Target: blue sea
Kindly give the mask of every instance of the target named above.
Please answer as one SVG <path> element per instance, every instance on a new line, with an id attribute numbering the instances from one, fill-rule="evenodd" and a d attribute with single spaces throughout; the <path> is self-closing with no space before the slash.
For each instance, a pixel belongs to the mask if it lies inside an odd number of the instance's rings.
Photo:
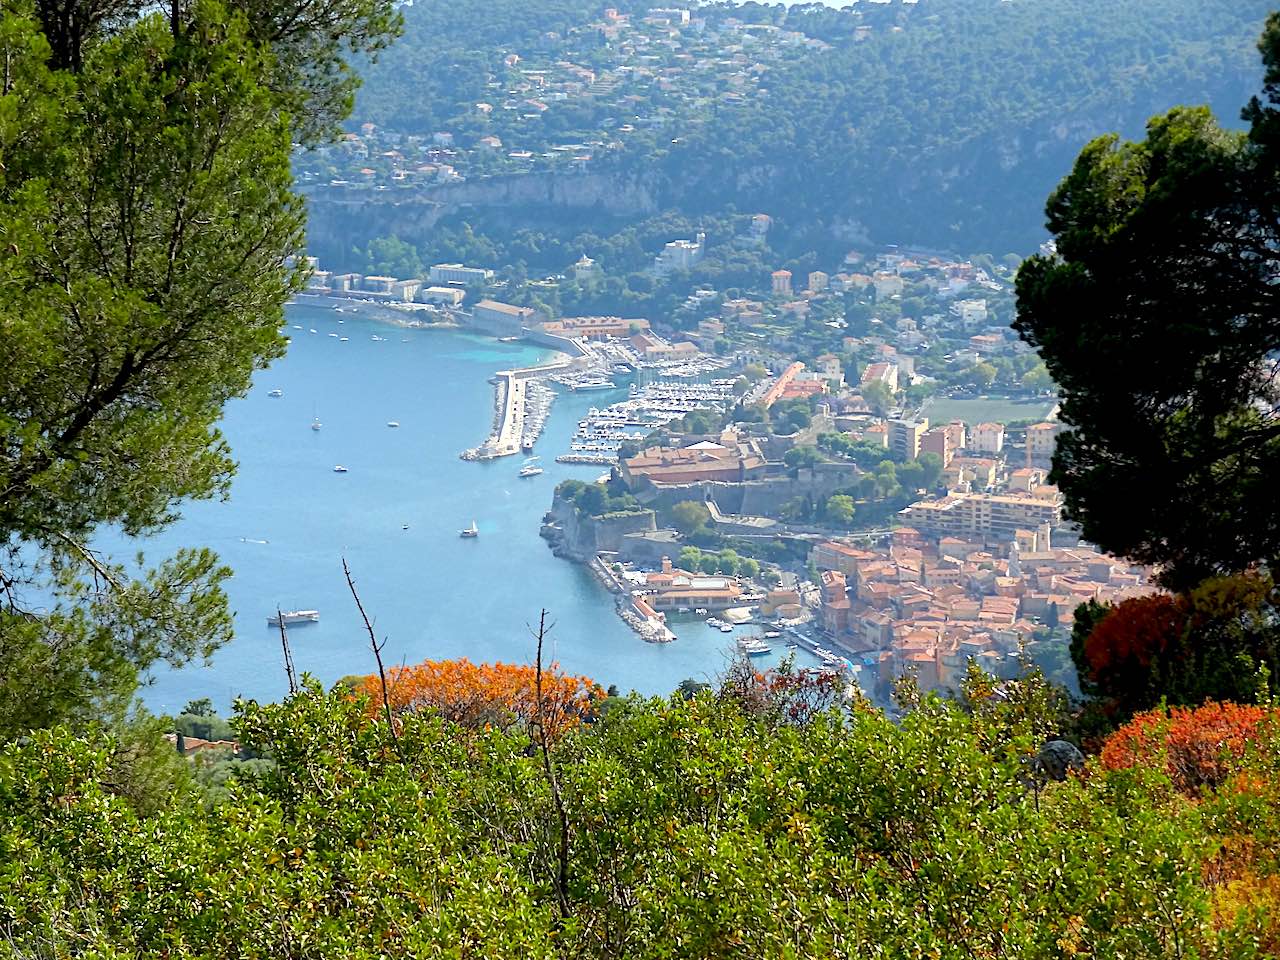
<path id="1" fill-rule="evenodd" d="M 374 671 L 367 637 L 342 575 L 345 556 L 390 664 L 463 656 L 479 662 L 532 662 L 535 645 L 529 630 L 545 606 L 554 624 L 548 652 L 565 670 L 647 694 L 667 694 L 684 678 L 711 680 L 726 664 L 733 640 L 693 618 L 671 624 L 680 639 L 668 645 L 647 645 L 615 616 L 612 597 L 580 566 L 554 557 L 537 532 L 557 482 L 570 477 L 591 481 L 604 468 L 555 464 L 585 410 L 621 399 L 626 393 L 560 394 L 537 450 L 544 475 L 519 479 L 520 457 L 481 463 L 461 461 L 457 453 L 482 441 L 492 427 L 494 371 L 537 362 L 542 350 L 448 330 L 407 330 L 326 306 L 290 306 L 286 332 L 292 339 L 287 355 L 257 375 L 250 394 L 228 405 L 222 427 L 239 465 L 228 501 L 188 503 L 179 522 L 145 543 L 105 543 L 125 558 L 140 547 L 157 559 L 184 545 L 209 545 L 235 572 L 227 587 L 235 617 L 235 638 L 206 664 L 156 672 L 142 697 L 155 712 L 174 712 L 194 697 L 209 696 L 224 710 L 235 696 L 276 700 L 287 690 L 278 633 L 265 622 L 276 609 L 319 609 L 321 621 L 289 630 L 296 667 L 329 684 L 344 675 Z M 475 520 L 481 535 L 460 540 L 458 531 Z"/>

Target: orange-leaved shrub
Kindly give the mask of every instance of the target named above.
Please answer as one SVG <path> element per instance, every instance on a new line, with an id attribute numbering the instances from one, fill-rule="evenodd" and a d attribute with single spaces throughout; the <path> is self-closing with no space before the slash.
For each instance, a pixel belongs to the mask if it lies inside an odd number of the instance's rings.
<path id="1" fill-rule="evenodd" d="M 476 664 L 464 659 L 433 661 L 387 670 L 388 698 L 394 715 L 428 710 L 464 726 L 506 729 L 518 726 L 529 727 L 538 720 L 537 674 L 534 666 L 510 664 Z M 602 688 L 588 677 L 562 674 L 554 663 L 542 673 L 542 719 L 550 736 L 558 735 L 594 714 L 597 703 L 605 697 Z M 383 708 L 378 675 L 364 677 L 355 692 L 367 695 L 370 715 L 380 715 Z"/>
<path id="2" fill-rule="evenodd" d="M 1248 956 L 1280 957 L 1280 791 L 1280 708 L 1273 705 L 1244 705 L 1212 701 L 1195 708 L 1177 707 L 1140 713 L 1106 740 L 1099 759 L 1103 767 L 1112 770 L 1149 766 L 1165 770 L 1197 830 L 1213 842 L 1202 865 L 1202 879 L 1209 892 L 1210 916 L 1215 929 Z"/>
<path id="3" fill-rule="evenodd" d="M 1196 708 L 1176 707 L 1165 710 L 1152 710 L 1137 715 L 1105 740 L 1101 753 L 1101 764 L 1108 769 L 1122 769 L 1139 766 L 1163 768 L 1176 790 L 1195 796 L 1205 788 L 1218 788 L 1238 771 L 1247 746 L 1257 735 L 1260 724 L 1269 717 L 1280 718 L 1280 711 L 1271 707 L 1210 702 Z"/>

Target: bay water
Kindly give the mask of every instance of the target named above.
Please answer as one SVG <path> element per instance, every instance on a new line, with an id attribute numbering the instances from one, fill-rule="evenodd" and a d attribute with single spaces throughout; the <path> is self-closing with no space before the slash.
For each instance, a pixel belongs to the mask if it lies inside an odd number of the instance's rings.
<path id="1" fill-rule="evenodd" d="M 488 380 L 496 371 L 534 363 L 546 355 L 540 348 L 448 330 L 406 329 L 327 306 L 290 305 L 288 354 L 256 376 L 251 393 L 228 404 L 222 426 L 239 466 L 228 501 L 187 503 L 180 521 L 143 544 L 117 540 L 102 545 L 126 557 L 140 547 L 157 559 L 182 546 L 210 546 L 235 572 L 227 587 L 235 618 L 235 637 L 206 664 L 156 671 L 141 696 L 153 712 L 176 713 L 188 700 L 208 695 L 224 711 L 235 696 L 277 700 L 287 689 L 278 631 L 266 623 L 276 609 L 319 609 L 321 621 L 289 629 L 297 671 L 311 673 L 326 685 L 345 675 L 374 672 L 367 635 L 343 577 L 342 558 L 349 563 L 389 665 L 463 656 L 477 662 L 533 662 L 534 642 L 529 630 L 545 607 L 553 624 L 546 653 L 565 670 L 646 694 L 669 694 L 685 677 L 711 681 L 726 665 L 733 639 L 692 617 L 672 620 L 678 641 L 665 645 L 646 644 L 615 615 L 613 599 L 582 566 L 554 557 L 537 532 L 556 483 L 567 478 L 593 480 L 605 468 L 554 463 L 586 410 L 624 398 L 625 392 L 560 393 L 537 449 L 545 474 L 521 480 L 518 456 L 482 463 L 461 461 L 457 453 L 481 442 L 491 429 L 495 394 Z M 481 533 L 473 540 L 457 536 L 474 519 Z"/>

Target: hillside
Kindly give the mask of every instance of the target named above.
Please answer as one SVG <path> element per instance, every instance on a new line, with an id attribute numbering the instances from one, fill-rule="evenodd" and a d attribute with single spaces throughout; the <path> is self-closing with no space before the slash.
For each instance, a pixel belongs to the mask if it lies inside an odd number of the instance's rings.
<path id="1" fill-rule="evenodd" d="M 694 25 L 649 26 L 638 49 L 627 47 L 634 26 L 613 30 L 596 4 L 571 0 L 525 4 L 464 2 L 420 4 L 406 10 L 406 38 L 367 71 L 354 119 L 411 134 L 451 132 L 465 160 L 469 146 L 486 134 L 534 156 L 558 143 L 595 144 L 590 170 L 627 189 L 639 202 L 602 211 L 613 218 L 592 224 L 599 235 L 659 212 L 699 218 L 764 211 L 776 221 L 770 245 L 783 256 L 836 252 L 854 241 L 895 242 L 953 249 L 1026 252 L 1043 238 L 1041 203 L 1084 143 L 1102 130 L 1137 135 L 1146 117 L 1176 104 L 1208 102 L 1230 120 L 1257 82 L 1256 35 L 1270 4 L 1263 0 L 1141 0 L 1116 6 L 1065 0 L 1051 4 L 989 0 L 929 0 L 833 10 L 820 6 L 713 5 L 694 9 Z M 479 228 L 500 259 L 518 259 L 505 249 L 512 221 L 571 246 L 584 230 L 580 214 L 598 206 L 599 189 L 579 199 L 542 189 L 531 202 L 506 207 L 507 186 L 493 199 L 506 213 Z M 518 71 L 547 72 L 567 63 L 586 72 L 584 90 L 525 114 L 530 97 L 502 109 Z M 489 200 L 481 198 L 442 212 L 444 227 L 483 221 Z M 519 172 L 499 150 L 498 159 L 469 159 L 468 181 Z M 645 5 L 617 6 L 642 25 Z"/>

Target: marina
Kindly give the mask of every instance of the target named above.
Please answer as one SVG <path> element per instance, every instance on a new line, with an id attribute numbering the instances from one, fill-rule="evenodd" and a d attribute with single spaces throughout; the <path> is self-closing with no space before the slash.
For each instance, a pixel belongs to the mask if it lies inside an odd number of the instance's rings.
<path id="1" fill-rule="evenodd" d="M 555 458 L 560 463 L 616 464 L 619 449 L 625 444 L 639 445 L 654 431 L 695 411 L 721 409 L 733 399 L 733 380 L 718 379 L 707 383 L 658 380 L 641 387 L 632 386 L 628 399 L 602 409 L 591 407 L 579 424 L 571 439 L 569 452 Z"/>

